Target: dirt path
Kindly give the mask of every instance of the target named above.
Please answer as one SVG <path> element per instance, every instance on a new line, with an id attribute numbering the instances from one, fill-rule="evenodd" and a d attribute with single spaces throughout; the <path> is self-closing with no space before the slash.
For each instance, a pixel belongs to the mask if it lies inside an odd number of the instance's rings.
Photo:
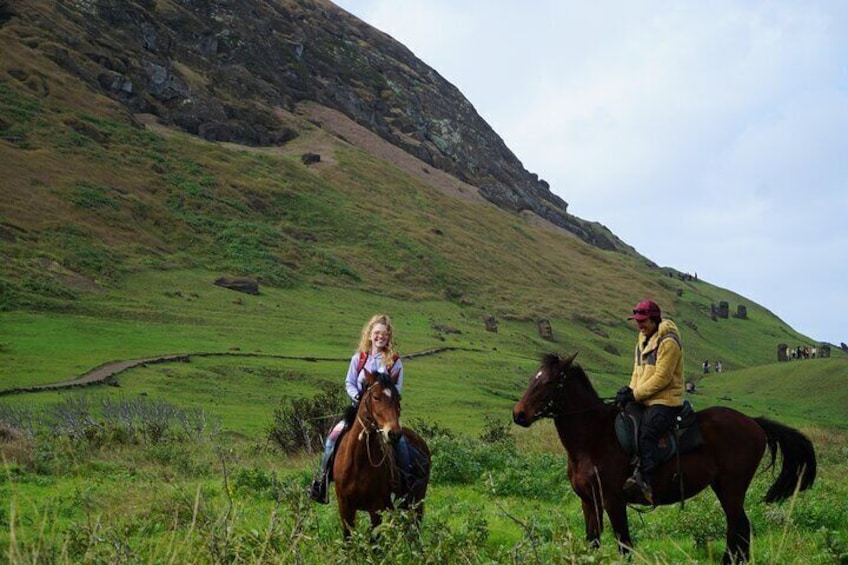
<path id="1" fill-rule="evenodd" d="M 130 360 L 108 362 L 93 369 L 72 380 L 25 387 L 14 387 L 0 390 L 0 396 L 6 395 L 54 390 L 103 384 L 116 384 L 115 379 L 117 375 L 127 370 L 140 366 L 152 364 L 174 362 L 190 362 L 192 357 L 230 356 L 235 357 L 258 357 L 316 362 L 325 361 L 346 362 L 350 358 L 326 358 L 229 352 L 225 353 L 202 352 L 198 353 L 173 354 Z M 455 350 L 465 350 L 474 351 L 474 349 L 448 346 L 403 355 L 403 360 Z"/>

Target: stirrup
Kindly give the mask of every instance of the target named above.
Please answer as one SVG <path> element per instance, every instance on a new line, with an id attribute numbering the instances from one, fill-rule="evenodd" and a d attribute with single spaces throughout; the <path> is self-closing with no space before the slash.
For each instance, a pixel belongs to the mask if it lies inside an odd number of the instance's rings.
<path id="1" fill-rule="evenodd" d="M 626 480 L 623 486 L 623 489 L 626 494 L 639 502 L 643 502 L 654 507 L 652 488 L 641 476 L 641 474 L 637 472 Z"/>

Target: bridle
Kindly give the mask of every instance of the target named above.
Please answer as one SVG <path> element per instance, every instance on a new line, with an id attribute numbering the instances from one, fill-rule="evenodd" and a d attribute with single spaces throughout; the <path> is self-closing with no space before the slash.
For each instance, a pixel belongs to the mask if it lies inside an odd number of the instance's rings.
<path id="1" fill-rule="evenodd" d="M 537 419 L 546 418 L 555 418 L 565 416 L 577 415 L 599 410 L 608 406 L 613 403 L 614 398 L 606 397 L 601 397 L 602 404 L 590 406 L 582 409 L 565 411 L 559 410 L 558 406 L 562 400 L 565 390 L 567 376 L 565 368 L 560 370 L 554 390 L 550 395 L 549 400 L 536 415 Z"/>
<path id="2" fill-rule="evenodd" d="M 365 411 L 367 414 L 367 419 L 362 418 L 359 411 L 357 411 L 356 420 L 363 428 L 357 437 L 358 441 L 366 440 L 365 443 L 368 456 L 369 462 L 373 467 L 381 467 L 388 457 L 393 454 L 393 450 L 382 448 L 382 458 L 375 463 L 371 450 L 371 442 L 368 440 L 371 433 L 382 433 L 373 414 L 372 398 L 370 393 L 371 389 L 377 384 L 381 384 L 379 380 L 371 384 L 362 394 L 362 401 L 365 405 Z M 382 383 L 385 388 L 386 383 Z"/>

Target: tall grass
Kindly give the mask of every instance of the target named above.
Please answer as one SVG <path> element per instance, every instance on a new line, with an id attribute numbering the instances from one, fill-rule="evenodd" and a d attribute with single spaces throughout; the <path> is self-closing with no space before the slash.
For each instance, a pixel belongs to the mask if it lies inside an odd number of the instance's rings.
<path id="1" fill-rule="evenodd" d="M 129 443 L 121 433 L 76 434 L 77 425 L 47 434 L 4 435 L 0 447 L 4 462 L 2 489 L 7 502 L 3 508 L 0 550 L 10 563 L 193 562 L 322 563 L 346 561 L 373 563 L 568 563 L 621 562 L 609 530 L 604 534 L 601 550 L 592 550 L 584 540 L 579 502 L 566 483 L 564 454 L 526 449 L 507 426 L 491 419 L 475 438 L 433 423 L 417 420 L 411 424 L 427 438 L 435 457 L 423 528 L 416 533 L 404 512 L 391 512 L 374 538 L 363 514 L 352 540 L 344 545 L 334 505 L 319 507 L 306 498 L 306 488 L 314 461 L 312 457 L 284 458 L 266 442 L 211 434 L 198 439 L 174 433 L 155 440 L 142 434 Z M 772 477 L 763 473 L 755 479 L 747 505 L 754 529 L 753 563 L 841 563 L 848 554 L 847 509 L 834 501 L 845 500 L 848 491 L 839 478 L 846 472 L 845 453 L 848 437 L 821 429 L 809 430 L 819 448 L 821 474 L 815 487 L 782 505 L 765 505 L 761 500 Z M 705 493 L 688 502 L 684 510 L 667 506 L 645 516 L 630 512 L 631 528 L 637 541 L 636 561 L 650 563 L 719 562 L 723 548 L 723 515 L 714 496 Z M 66 416 L 89 426 L 91 413 L 74 405 Z M 32 465 L 38 453 L 49 454 L 53 465 Z M 159 421 L 155 411 L 140 419 Z"/>

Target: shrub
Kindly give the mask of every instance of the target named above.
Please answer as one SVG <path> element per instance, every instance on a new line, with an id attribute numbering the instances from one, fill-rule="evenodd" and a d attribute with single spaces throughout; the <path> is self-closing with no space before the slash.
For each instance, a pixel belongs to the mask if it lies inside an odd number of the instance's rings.
<path id="1" fill-rule="evenodd" d="M 7 463 L 14 462 L 24 467 L 31 466 L 34 459 L 34 446 L 31 437 L 27 435 L 21 430 L 8 424 L 0 420 L 0 463 Z"/>
<path id="2" fill-rule="evenodd" d="M 0 404 L 0 425 L 23 434 L 29 437 L 34 437 L 37 431 L 37 418 L 34 411 L 28 407 L 18 407 Z"/>
<path id="3" fill-rule="evenodd" d="M 310 454 L 323 450 L 324 439 L 335 424 L 341 407 L 346 404 L 346 397 L 343 391 L 333 384 L 324 383 L 321 391 L 311 398 L 302 398 L 284 399 L 274 411 L 272 423 L 266 433 L 270 442 L 287 454 L 303 450 Z"/>
<path id="4" fill-rule="evenodd" d="M 517 452 L 513 450 L 501 450 L 500 457 L 491 461 L 488 468 L 489 472 L 490 487 L 497 496 L 512 496 L 545 500 L 561 499 L 567 497 L 571 491 L 569 484 L 565 457 L 558 454 Z"/>
<path id="5" fill-rule="evenodd" d="M 506 420 L 500 421 L 490 416 L 487 416 L 484 423 L 484 428 L 479 437 L 481 441 L 488 444 L 501 445 L 511 447 L 515 447 L 515 440 L 511 433 L 511 422 Z"/>
<path id="6" fill-rule="evenodd" d="M 12 407 L 0 404 L 0 429 L 5 429 L 6 433 L 0 432 L 0 443 L 4 436 L 19 435 L 31 444 L 37 444 L 34 458 L 29 464 L 46 472 L 57 467 L 48 460 L 51 453 L 60 455 L 58 460 L 77 460 L 91 447 L 102 447 L 108 445 L 146 444 L 151 446 L 176 440 L 192 440 L 196 442 L 216 435 L 220 427 L 219 421 L 211 418 L 201 409 L 183 409 L 162 401 L 139 399 L 102 400 L 99 405 L 93 404 L 85 395 L 66 396 L 63 401 L 45 408 L 37 412 L 28 407 Z"/>
<path id="7" fill-rule="evenodd" d="M 266 492 L 271 492 L 273 487 L 277 484 L 277 479 L 274 474 L 270 474 L 260 468 L 254 467 L 249 469 L 245 468 L 240 468 L 233 473 L 232 480 L 233 489 L 249 493 L 255 495 Z"/>
<path id="8" fill-rule="evenodd" d="M 407 427 L 413 430 L 427 442 L 436 438 L 452 439 L 456 437 L 454 433 L 449 429 L 442 426 L 436 422 L 430 422 L 418 419 L 411 419 Z"/>
<path id="9" fill-rule="evenodd" d="M 431 473 L 431 482 L 445 484 L 470 484 L 476 482 L 481 476 L 484 466 L 474 445 L 470 438 L 456 438 L 441 436 L 437 436 L 428 441 L 433 458 Z"/>
<path id="10" fill-rule="evenodd" d="M 46 416 L 47 426 L 51 435 L 67 437 L 73 440 L 88 440 L 93 441 L 97 438 L 102 427 L 92 415 L 91 406 L 87 399 L 82 396 L 75 395 L 66 397 L 63 401 L 47 408 Z"/>

